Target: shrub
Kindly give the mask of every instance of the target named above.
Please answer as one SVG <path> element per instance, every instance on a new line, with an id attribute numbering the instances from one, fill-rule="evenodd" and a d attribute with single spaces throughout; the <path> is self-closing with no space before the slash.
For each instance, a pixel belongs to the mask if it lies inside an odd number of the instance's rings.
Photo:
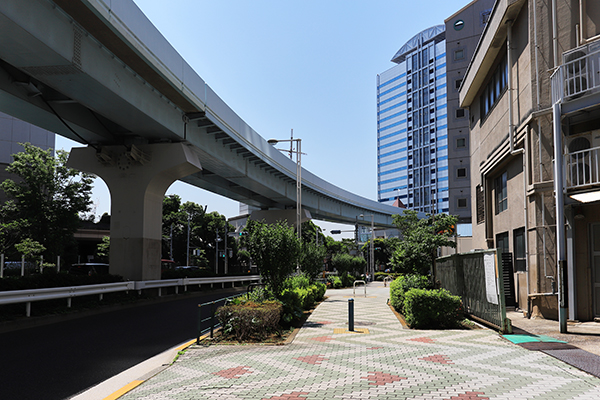
<path id="1" fill-rule="evenodd" d="M 315 302 L 319 302 L 323 300 L 327 287 L 325 284 L 318 282 L 312 285 L 315 289 Z"/>
<path id="2" fill-rule="evenodd" d="M 433 329 L 456 328 L 464 318 L 462 303 L 460 297 L 452 295 L 451 293 L 444 289 L 426 290 L 428 289 L 411 289 L 404 294 L 404 303 L 403 307 L 406 320 L 410 327 L 416 329 Z"/>
<path id="3" fill-rule="evenodd" d="M 355 277 L 351 275 L 346 272 L 345 272 L 341 274 L 341 279 L 343 287 L 349 287 L 353 286 L 354 282 L 356 279 Z"/>
<path id="4" fill-rule="evenodd" d="M 240 304 L 231 304 L 218 308 L 216 313 L 217 317 L 221 323 L 225 333 L 233 335 L 239 341 L 255 338 L 260 340 L 265 338 L 270 333 L 275 332 L 279 332 L 279 323 L 282 311 L 282 304 L 277 301 L 268 301 L 261 303 L 256 303 L 252 301 L 247 301 Z"/>
<path id="5" fill-rule="evenodd" d="M 395 279 L 401 276 L 402 275 L 398 273 L 386 272 L 376 272 L 375 275 L 375 280 L 378 281 L 383 281 L 385 277 L 391 276 L 390 277 L 393 279 Z"/>
<path id="6" fill-rule="evenodd" d="M 343 287 L 343 284 L 341 278 L 337 276 L 333 276 L 332 279 L 332 285 L 334 289 L 338 289 Z"/>
<path id="7" fill-rule="evenodd" d="M 296 274 L 289 277 L 284 281 L 282 285 L 282 289 L 306 288 L 310 286 L 310 278 L 304 273 L 299 273 L 301 274 Z"/>
<path id="8" fill-rule="evenodd" d="M 289 325 L 295 320 L 299 319 L 303 316 L 302 307 L 302 301 L 299 294 L 296 290 L 290 289 L 285 289 L 280 293 L 279 299 L 283 305 L 282 318 L 282 322 Z"/>
<path id="9" fill-rule="evenodd" d="M 390 283 L 390 303 L 395 310 L 403 314 L 404 296 L 409 290 L 414 288 L 419 289 L 430 289 L 432 288 L 429 280 L 427 276 L 409 274 L 411 275 L 402 275 Z"/>

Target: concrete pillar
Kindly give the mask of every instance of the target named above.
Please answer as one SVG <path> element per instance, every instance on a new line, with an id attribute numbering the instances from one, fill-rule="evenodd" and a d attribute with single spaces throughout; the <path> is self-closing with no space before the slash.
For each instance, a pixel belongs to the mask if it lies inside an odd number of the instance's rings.
<path id="1" fill-rule="evenodd" d="M 128 147 L 122 146 L 105 146 L 99 151 L 91 147 L 72 148 L 67 166 L 97 175 L 103 179 L 111 192 L 110 273 L 124 276 L 128 280 L 152 280 L 161 278 L 161 250 L 162 204 L 165 192 L 174 181 L 201 170 L 200 162 L 191 148 L 181 143 L 149 144 Z"/>

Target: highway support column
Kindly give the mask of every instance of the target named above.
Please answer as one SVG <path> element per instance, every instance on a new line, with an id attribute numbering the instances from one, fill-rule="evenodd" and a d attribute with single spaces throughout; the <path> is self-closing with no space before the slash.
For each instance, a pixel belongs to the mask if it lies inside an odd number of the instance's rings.
<path id="1" fill-rule="evenodd" d="M 113 146 L 72 148 L 67 166 L 98 175 L 107 184 L 111 195 L 110 256 L 110 272 L 124 277 L 129 280 L 151 280 L 160 279 L 161 272 L 162 207 L 164 195 L 171 184 L 176 180 L 202 170 L 200 162 L 190 146 L 180 143 L 160 143 L 162 144 L 119 145 Z"/>

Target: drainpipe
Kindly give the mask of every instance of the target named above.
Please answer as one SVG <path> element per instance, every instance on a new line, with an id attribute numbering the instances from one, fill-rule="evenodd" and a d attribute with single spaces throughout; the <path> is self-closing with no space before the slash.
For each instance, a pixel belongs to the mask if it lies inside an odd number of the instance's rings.
<path id="1" fill-rule="evenodd" d="M 534 52 L 535 66 L 536 86 L 536 90 L 537 110 L 541 109 L 540 96 L 540 92 L 539 69 L 538 58 L 539 48 L 537 34 L 537 18 L 536 16 L 537 2 L 533 1 L 533 17 L 534 39 L 534 45 L 535 49 Z M 539 121 L 538 124 L 539 126 Z"/>
<path id="2" fill-rule="evenodd" d="M 512 69 L 512 65 L 513 65 L 511 48 L 512 42 L 512 27 L 513 21 L 509 20 L 505 23 L 508 25 L 507 32 L 507 69 L 508 73 L 507 80 L 508 108 L 509 131 L 510 154 L 514 155 L 514 135 L 513 112 L 513 96 Z"/>
<path id="3" fill-rule="evenodd" d="M 565 288 L 564 269 L 566 262 L 566 251 L 565 234 L 564 211 L 563 180 L 562 134 L 561 131 L 561 106 L 559 101 L 553 105 L 553 128 L 554 150 L 554 186 L 556 202 L 556 235 L 557 257 L 558 292 L 559 314 L 559 325 L 561 333 L 567 333 L 567 308 L 565 302 Z"/>
<path id="4" fill-rule="evenodd" d="M 529 286 L 528 275 L 529 271 L 528 266 L 529 264 L 528 259 L 529 255 L 528 248 L 528 233 L 529 227 L 528 220 L 527 187 L 527 159 L 525 149 L 525 147 L 515 150 L 514 145 L 514 141 L 515 129 L 513 121 L 513 92 L 512 67 L 513 63 L 512 56 L 512 28 L 513 20 L 506 21 L 508 25 L 507 34 L 507 63 L 508 75 L 507 79 L 508 107 L 509 131 L 510 155 L 513 156 L 518 154 L 522 155 L 523 192 L 524 229 L 525 260 L 526 268 L 527 290 L 528 298 L 529 300 Z M 527 143 L 529 135 L 527 132 L 523 143 Z"/>
<path id="5" fill-rule="evenodd" d="M 556 0 L 552 0 L 552 28 L 553 42 L 554 68 L 557 68 L 559 66 L 558 55 L 558 37 L 557 8 L 557 4 Z"/>

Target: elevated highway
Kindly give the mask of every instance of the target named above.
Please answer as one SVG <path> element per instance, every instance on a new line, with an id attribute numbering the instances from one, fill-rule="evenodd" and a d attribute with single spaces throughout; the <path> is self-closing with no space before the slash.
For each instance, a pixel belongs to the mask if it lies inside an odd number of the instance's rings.
<path id="1" fill-rule="evenodd" d="M 116 271 L 132 279 L 153 279 L 159 271 L 160 247 L 160 218 L 162 197 L 171 183 L 177 179 L 264 210 L 294 208 L 296 203 L 296 164 L 273 147 L 238 116 L 185 61 L 131 0 L 3 0 L 0 4 L 0 110 L 88 146 L 71 151 L 70 165 L 94 173 L 105 180 L 111 193 L 111 260 L 120 258 Z M 302 205 L 315 219 L 354 224 L 357 214 L 373 214 L 376 227 L 392 227 L 392 215 L 402 211 L 353 194 L 329 183 L 308 171 L 302 170 Z"/>

